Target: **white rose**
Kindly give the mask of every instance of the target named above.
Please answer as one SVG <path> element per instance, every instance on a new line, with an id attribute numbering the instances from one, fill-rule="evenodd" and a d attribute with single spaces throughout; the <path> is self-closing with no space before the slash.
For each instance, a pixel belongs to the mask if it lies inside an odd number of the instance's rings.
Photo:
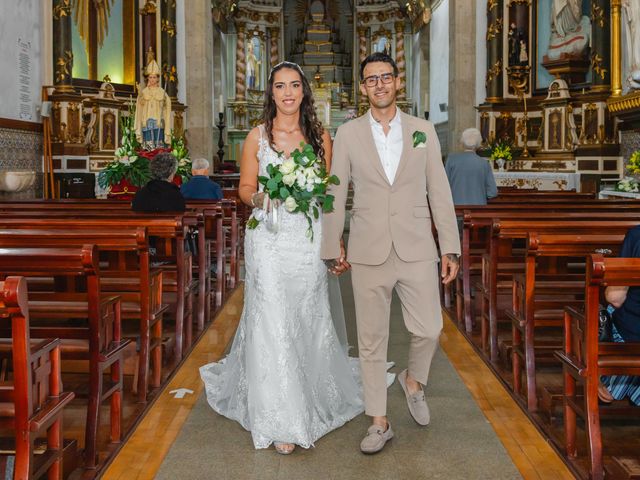
<path id="1" fill-rule="evenodd" d="M 296 180 L 298 187 L 303 188 L 305 188 L 307 181 L 306 177 L 302 174 L 298 174 Z"/>
<path id="2" fill-rule="evenodd" d="M 294 171 L 296 167 L 296 162 L 292 159 L 286 159 L 279 168 L 279 171 L 284 175 L 290 174 Z"/>
<path id="3" fill-rule="evenodd" d="M 317 174 L 314 168 L 312 167 L 307 167 L 309 168 L 305 168 L 304 173 L 308 178 L 312 179 L 317 177 Z"/>
<path id="4" fill-rule="evenodd" d="M 282 180 L 284 184 L 290 187 L 291 186 L 296 182 L 296 176 L 294 173 L 290 173 L 285 175 L 284 175 Z"/>
<path id="5" fill-rule="evenodd" d="M 312 192 L 314 189 L 314 184 L 312 183 L 310 183 L 306 185 L 306 189 L 308 192 Z"/>
<path id="6" fill-rule="evenodd" d="M 316 177 L 314 180 L 315 185 L 316 184 L 318 184 L 322 183 L 322 179 L 320 177 Z"/>
<path id="7" fill-rule="evenodd" d="M 285 201 L 284 204 L 287 211 L 291 213 L 298 207 L 297 203 L 293 197 L 289 196 Z"/>

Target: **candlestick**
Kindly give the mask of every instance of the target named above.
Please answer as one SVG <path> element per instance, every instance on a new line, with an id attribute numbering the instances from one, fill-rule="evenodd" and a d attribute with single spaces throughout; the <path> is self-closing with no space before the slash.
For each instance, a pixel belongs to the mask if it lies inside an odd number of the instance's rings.
<path id="1" fill-rule="evenodd" d="M 218 113 L 219 120 L 216 125 L 219 130 L 219 138 L 218 145 L 219 149 L 217 153 L 218 155 L 218 166 L 222 164 L 225 152 L 224 149 L 223 131 L 225 127 L 224 118 L 224 114 L 222 111 Z M 214 165 L 214 171 L 218 171 L 217 170 Z M 222 99 L 222 96 L 219 98 Z"/>
<path id="2" fill-rule="evenodd" d="M 219 94 L 219 113 L 224 113 L 224 101 L 222 93 L 220 96 Z"/>

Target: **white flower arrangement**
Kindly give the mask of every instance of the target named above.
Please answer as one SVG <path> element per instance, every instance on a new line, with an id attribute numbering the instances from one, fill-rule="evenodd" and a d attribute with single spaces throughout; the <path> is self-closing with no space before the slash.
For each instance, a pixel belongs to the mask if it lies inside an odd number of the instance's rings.
<path id="1" fill-rule="evenodd" d="M 636 193 L 640 192 L 639 183 L 635 178 L 631 177 L 625 177 L 617 183 L 616 188 L 617 191 L 625 192 Z"/>

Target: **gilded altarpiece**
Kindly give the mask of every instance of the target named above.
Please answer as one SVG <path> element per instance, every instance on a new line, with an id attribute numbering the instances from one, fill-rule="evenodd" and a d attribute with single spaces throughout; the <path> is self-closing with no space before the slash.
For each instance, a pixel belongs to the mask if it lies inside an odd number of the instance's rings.
<path id="1" fill-rule="evenodd" d="M 53 43 L 52 48 L 54 86 L 46 90 L 51 105 L 51 118 L 53 165 L 55 173 L 96 173 L 112 160 L 121 140 L 120 126 L 122 115 L 128 115 L 129 104 L 135 101 L 138 89 L 144 84 L 143 71 L 147 63 L 153 59 L 161 65 L 161 84 L 172 99 L 173 130 L 175 135 L 182 135 L 186 107 L 177 100 L 179 81 L 177 70 L 177 8 L 175 0 L 117 0 L 112 5 L 111 15 L 105 13 L 106 3 L 91 2 L 88 9 L 76 13 L 73 2 L 66 0 L 52 0 Z M 110 38 L 108 23 L 112 21 Z M 102 79 L 98 79 L 98 74 L 106 73 Z M 115 62 L 110 68 L 109 58 Z M 79 59 L 74 66 L 75 55 Z"/>
<path id="2" fill-rule="evenodd" d="M 226 104 L 229 157 L 234 160 L 239 159 L 242 144 L 249 130 L 262 121 L 264 92 L 270 69 L 284 58 L 299 64 L 312 85 L 319 119 L 332 134 L 339 125 L 365 111 L 368 107 L 367 101 L 360 96 L 358 65 L 367 55 L 376 51 L 385 51 L 395 58 L 398 65 L 401 88 L 398 96 L 400 108 L 413 113 L 414 103 L 410 82 L 406 80 L 411 77 L 411 34 L 420 29 L 428 19 L 428 11 L 423 2 L 409 2 L 400 8 L 397 3 L 380 0 L 358 0 L 353 4 L 344 0 L 265 0 L 261 1 L 239 1 L 233 11 L 225 9 L 225 2 L 214 2 L 214 18 L 219 28 L 228 35 L 227 58 L 232 59 L 228 67 L 226 98 L 230 99 Z"/>
<path id="3" fill-rule="evenodd" d="M 597 174 L 605 178 L 617 178 L 622 172 L 617 131 L 618 121 L 612 117 L 608 100 L 612 93 L 612 28 L 606 20 L 611 13 L 610 2 L 606 0 L 577 0 L 571 3 L 581 14 L 570 18 L 559 12 L 551 11 L 551 2 L 544 0 L 486 0 L 487 28 L 486 34 L 487 52 L 486 102 L 478 106 L 479 124 L 487 155 L 493 142 L 505 138 L 515 146 L 515 160 L 508 165 L 509 170 L 528 172 L 568 172 Z"/>

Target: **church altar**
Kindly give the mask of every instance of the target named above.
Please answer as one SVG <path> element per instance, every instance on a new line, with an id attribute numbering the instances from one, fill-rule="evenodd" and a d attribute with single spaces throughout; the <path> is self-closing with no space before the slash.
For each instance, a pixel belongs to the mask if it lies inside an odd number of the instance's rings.
<path id="1" fill-rule="evenodd" d="M 640 199 L 640 193 L 627 192 L 614 190 L 610 189 L 606 189 L 599 192 L 599 199 L 610 199 L 621 198 L 636 199 Z"/>
<path id="2" fill-rule="evenodd" d="M 580 191 L 580 173 L 550 172 L 510 172 L 494 172 L 494 176 L 498 187 L 536 188 L 540 190 L 573 190 Z"/>

